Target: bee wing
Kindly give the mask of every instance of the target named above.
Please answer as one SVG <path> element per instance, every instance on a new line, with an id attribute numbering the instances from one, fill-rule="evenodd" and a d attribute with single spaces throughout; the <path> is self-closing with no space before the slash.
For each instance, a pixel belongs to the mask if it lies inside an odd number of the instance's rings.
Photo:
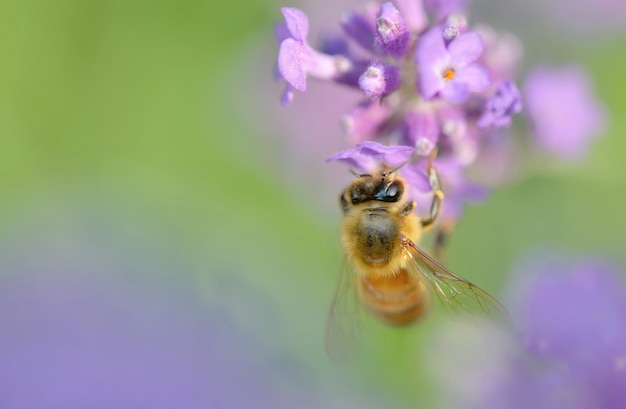
<path id="1" fill-rule="evenodd" d="M 403 245 L 408 256 L 413 262 L 409 264 L 412 272 L 429 287 L 431 293 L 436 295 L 442 303 L 454 312 L 466 312 L 473 315 L 480 314 L 486 314 L 492 317 L 506 321 L 510 320 L 510 315 L 506 308 L 497 300 L 479 287 L 472 283 L 453 273 L 419 248 L 410 239 L 404 238 Z"/>
<path id="2" fill-rule="evenodd" d="M 326 350 L 329 357 L 334 363 L 339 364 L 345 363 L 351 360 L 356 351 L 364 332 L 360 303 L 355 286 L 355 272 L 350 262 L 345 258 L 340 276 L 338 284 L 328 316 L 326 328 Z"/>

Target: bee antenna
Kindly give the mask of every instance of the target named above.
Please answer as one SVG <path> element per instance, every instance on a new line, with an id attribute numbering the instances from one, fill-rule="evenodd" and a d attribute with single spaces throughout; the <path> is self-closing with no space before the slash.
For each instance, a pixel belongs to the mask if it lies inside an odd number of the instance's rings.
<path id="1" fill-rule="evenodd" d="M 405 161 L 396 167 L 389 171 L 384 173 L 386 176 L 390 175 L 396 172 L 406 165 L 411 160 L 407 160 Z"/>
<path id="2" fill-rule="evenodd" d="M 349 172 L 354 176 L 357 178 L 363 178 L 361 177 L 371 176 L 370 174 L 364 173 L 363 174 L 359 173 L 352 169 L 349 169 Z"/>
<path id="3" fill-rule="evenodd" d="M 432 167 L 434 159 L 437 157 L 438 153 L 438 148 L 436 145 L 432 150 L 428 158 L 428 166 L 429 168 Z"/>
<path id="4" fill-rule="evenodd" d="M 428 167 L 432 167 L 433 162 L 435 158 L 436 158 L 438 153 L 438 149 L 436 145 L 432 150 L 428 158 Z M 388 176 L 396 172 L 406 165 L 406 164 L 410 162 L 410 159 L 407 159 L 407 160 L 401 163 L 401 164 L 389 171 L 384 173 L 385 176 Z"/>

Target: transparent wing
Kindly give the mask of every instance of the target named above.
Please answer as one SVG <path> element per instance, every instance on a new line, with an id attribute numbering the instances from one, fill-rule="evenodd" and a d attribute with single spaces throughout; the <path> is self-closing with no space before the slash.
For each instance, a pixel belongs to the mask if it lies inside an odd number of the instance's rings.
<path id="1" fill-rule="evenodd" d="M 430 288 L 432 294 L 436 295 L 443 305 L 455 312 L 466 312 L 473 315 L 480 314 L 486 314 L 494 318 L 509 321 L 510 315 L 506 308 L 496 299 L 474 284 L 454 274 L 418 247 L 410 239 L 404 238 L 402 243 L 408 257 L 413 261 L 410 265 L 412 272 Z"/>
<path id="2" fill-rule="evenodd" d="M 348 362 L 354 357 L 364 333 L 363 319 L 357 292 L 355 286 L 355 273 L 349 260 L 344 259 L 343 267 L 340 275 L 339 280 L 332 304 L 328 316 L 326 330 L 326 350 L 329 357 L 335 364 L 342 364 Z"/>

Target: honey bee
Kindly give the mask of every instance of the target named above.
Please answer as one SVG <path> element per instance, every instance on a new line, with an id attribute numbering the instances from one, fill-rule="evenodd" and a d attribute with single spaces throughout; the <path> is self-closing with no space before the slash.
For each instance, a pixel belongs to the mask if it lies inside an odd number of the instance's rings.
<path id="1" fill-rule="evenodd" d="M 341 243 L 346 256 L 343 269 L 329 315 L 326 332 L 327 350 L 332 361 L 344 361 L 351 352 L 360 335 L 360 304 L 364 305 L 369 312 L 384 323 L 399 325 L 411 324 L 430 310 L 433 295 L 453 310 L 463 310 L 473 313 L 484 313 L 507 317 L 509 313 L 497 300 L 472 283 L 454 274 L 416 245 L 420 240 L 423 232 L 434 224 L 444 198 L 437 173 L 430 158 L 427 171 L 433 191 L 433 198 L 429 217 L 421 220 L 414 212 L 415 202 L 408 200 L 408 186 L 404 179 L 397 174 L 397 170 L 385 165 L 370 174 L 357 174 L 355 180 L 340 194 L 340 206 L 343 213 L 341 228 Z"/>

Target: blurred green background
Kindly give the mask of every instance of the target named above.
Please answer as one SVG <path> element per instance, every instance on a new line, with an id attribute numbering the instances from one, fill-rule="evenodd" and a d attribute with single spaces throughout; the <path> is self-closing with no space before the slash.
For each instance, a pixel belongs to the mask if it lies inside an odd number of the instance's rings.
<path id="1" fill-rule="evenodd" d="M 279 106 L 280 87 L 272 83 L 271 70 L 276 51 L 271 27 L 280 20 L 280 3 L 256 0 L 246 2 L 77 0 L 37 1 L 0 1 L 0 196 L 0 233 L 3 258 L 0 285 L 19 277 L 25 264 L 40 272 L 24 285 L 53 280 L 69 269 L 77 277 L 98 283 L 102 275 L 124 288 L 157 287 L 164 298 L 150 301 L 159 309 L 193 298 L 201 311 L 222 317 L 244 339 L 249 355 L 259 354 L 280 400 L 302 390 L 324 398 L 320 407 L 348 407 L 347 402 L 392 402 L 398 406 L 435 401 L 432 382 L 422 364 L 424 344 L 443 318 L 438 314 L 411 329 L 394 330 L 375 325 L 356 362 L 345 368 L 333 367 L 325 356 L 323 338 L 325 321 L 342 260 L 337 234 L 336 189 L 350 178 L 339 166 L 328 169 L 340 175 L 330 186 L 316 176 L 317 168 L 300 168 L 301 180 L 293 180 L 283 142 L 298 137 L 292 131 L 281 134 L 281 119 L 294 118 L 298 105 L 285 110 Z M 576 165 L 544 159 L 532 163 L 528 177 L 496 191 L 484 205 L 471 207 L 448 248 L 450 267 L 494 294 L 503 296 L 512 266 L 530 249 L 555 247 L 576 254 L 604 255 L 626 266 L 625 169 L 623 155 L 626 150 L 626 86 L 625 31 L 582 34 L 574 40 L 565 32 L 550 32 L 547 24 L 542 36 L 518 32 L 526 47 L 525 66 L 546 58 L 557 63 L 579 61 L 590 70 L 599 96 L 607 108 L 610 122 L 606 135 L 593 144 L 588 159 Z M 525 27 L 504 10 L 481 16 L 480 0 L 470 19 L 503 26 Z M 334 148 L 323 148 L 309 160 L 321 163 Z M 158 312 L 145 318 L 159 322 Z M 4 345 L 0 355 L 14 353 Z M 333 25 L 339 15 L 329 10 Z M 244 361 L 240 370 L 247 372 L 250 364 Z M 107 301 L 116 304 L 115 292 Z"/>

